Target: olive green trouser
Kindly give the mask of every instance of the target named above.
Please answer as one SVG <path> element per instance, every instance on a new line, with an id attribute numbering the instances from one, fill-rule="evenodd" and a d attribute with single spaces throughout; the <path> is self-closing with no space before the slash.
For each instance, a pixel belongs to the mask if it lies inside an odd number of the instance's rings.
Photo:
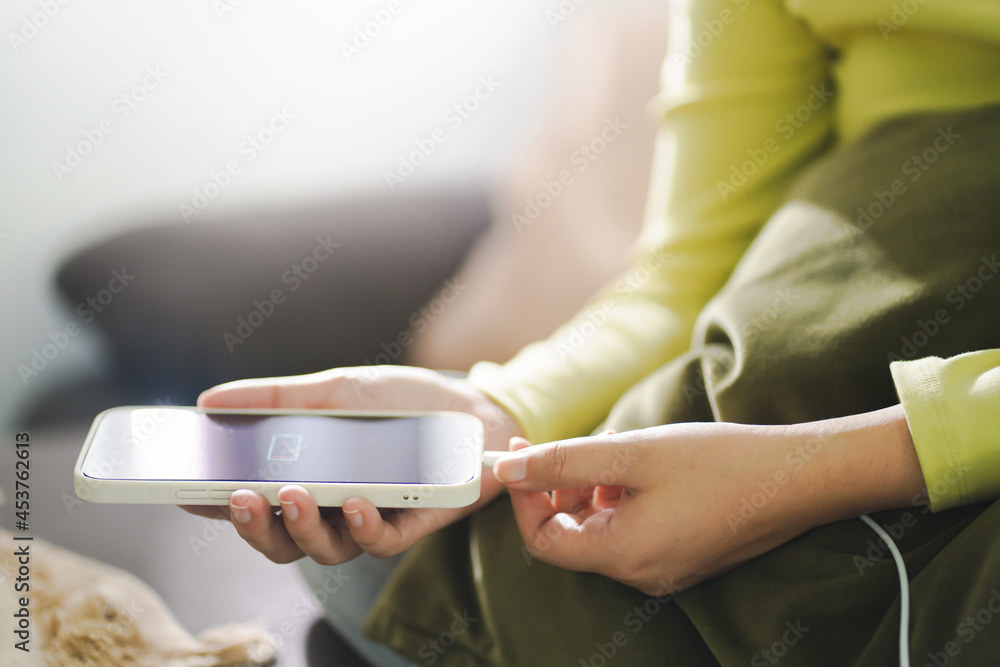
<path id="1" fill-rule="evenodd" d="M 898 119 L 825 156 L 803 174 L 781 208 L 771 218 L 726 285 L 699 315 L 689 353 L 665 366 L 631 389 L 611 411 L 605 426 L 621 431 L 672 422 L 716 420 L 749 423 L 794 423 L 869 411 L 898 403 L 888 361 L 1000 347 L 1000 279 L 995 280 L 1000 247 L 1000 107 L 984 109 Z M 452 665 L 801 665 L 889 665 L 898 663 L 899 585 L 896 567 L 876 535 L 858 519 L 820 527 L 730 572 L 670 598 L 651 597 L 601 576 L 567 571 L 533 560 L 524 548 L 505 497 L 470 518 L 428 537 L 410 551 L 383 589 L 366 623 L 366 633 L 421 664 Z M 909 570 L 912 614 L 910 645 L 913 665 L 1000 665 L 1000 504 L 992 503 L 931 514 L 921 505 L 874 515 L 895 537 Z M 733 513 L 752 517 L 754 498 Z"/>

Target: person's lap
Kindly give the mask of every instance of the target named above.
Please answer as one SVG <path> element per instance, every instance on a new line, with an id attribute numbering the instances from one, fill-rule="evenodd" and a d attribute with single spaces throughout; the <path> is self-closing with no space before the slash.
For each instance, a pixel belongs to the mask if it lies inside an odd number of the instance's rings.
<path id="1" fill-rule="evenodd" d="M 898 402 L 888 368 L 889 360 L 999 347 L 1000 282 L 979 281 L 975 291 L 958 292 L 1000 249 L 997 226 L 1000 198 L 993 190 L 1000 179 L 1000 108 L 899 119 L 830 154 L 808 170 L 750 249 L 725 288 L 699 315 L 691 352 L 656 372 L 625 395 L 612 411 L 605 426 L 620 431 L 671 422 L 713 419 L 749 423 L 793 423 L 873 410 Z M 899 616 L 897 572 L 873 533 L 858 520 L 821 527 L 737 569 L 668 600 L 652 598 L 602 577 L 559 570 L 534 560 L 523 548 L 505 499 L 471 517 L 428 538 L 412 549 L 374 602 L 366 631 L 418 660 L 434 655 L 436 664 L 593 664 L 612 659 L 639 664 L 671 657 L 678 664 L 747 663 L 766 651 L 781 652 L 784 664 L 886 664 L 893 654 Z M 1000 635 L 961 627 L 964 617 L 990 607 L 990 596 L 1000 589 L 1000 506 L 994 503 L 929 515 L 920 506 L 880 514 L 875 518 L 895 529 L 911 575 L 914 615 L 912 644 L 915 655 L 944 651 L 951 641 L 969 664 L 1000 652 Z M 733 510 L 736 517 L 752 521 L 755 498 Z M 445 652 L 427 648 L 437 638 L 449 639 Z M 807 453 L 785 472 L 810 463 Z"/>

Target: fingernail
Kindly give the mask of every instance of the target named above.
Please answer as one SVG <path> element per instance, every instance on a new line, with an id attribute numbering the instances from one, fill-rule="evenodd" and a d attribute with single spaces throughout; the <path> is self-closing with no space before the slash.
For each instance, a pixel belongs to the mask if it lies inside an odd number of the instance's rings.
<path id="1" fill-rule="evenodd" d="M 504 456 L 499 459 L 494 467 L 494 474 L 500 482 L 511 483 L 523 480 L 527 475 L 527 460 L 525 456 Z"/>
<path id="2" fill-rule="evenodd" d="M 361 527 L 363 523 L 363 517 L 360 510 L 351 510 L 343 509 L 344 514 L 350 524 L 355 527 Z"/>
<path id="3" fill-rule="evenodd" d="M 247 503 L 246 493 L 238 490 L 233 493 L 230 498 L 230 509 L 232 517 L 240 524 L 244 524 L 249 522 L 251 518 L 248 504 L 240 504 L 240 500 Z"/>
<path id="4" fill-rule="evenodd" d="M 250 522 L 251 515 L 248 507 L 240 506 L 231 502 L 230 505 L 231 513 L 233 517 L 238 523 L 243 524 Z"/>
<path id="5" fill-rule="evenodd" d="M 282 508 L 282 515 L 292 521 L 296 521 L 299 516 L 299 511 L 296 504 L 292 501 L 279 500 Z"/>
<path id="6" fill-rule="evenodd" d="M 532 444 L 528 440 L 519 436 L 515 436 L 509 439 L 508 446 L 509 451 L 514 452 L 519 451 L 526 448 Z"/>

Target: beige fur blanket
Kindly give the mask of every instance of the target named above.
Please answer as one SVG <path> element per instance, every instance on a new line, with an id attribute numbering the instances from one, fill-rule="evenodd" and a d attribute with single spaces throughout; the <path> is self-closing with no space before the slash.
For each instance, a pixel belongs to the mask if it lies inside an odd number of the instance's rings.
<path id="1" fill-rule="evenodd" d="M 40 539 L 18 540 L 8 531 L 0 529 L 0 618 L 4 619 L 3 643 L 0 647 L 0 665 L 21 667 L 63 666 L 96 667 L 114 666 L 215 667 L 270 664 L 274 659 L 274 647 L 262 629 L 247 624 L 233 624 L 212 628 L 194 637 L 181 627 L 161 599 L 148 585 L 127 572 L 79 555 Z M 30 634 L 17 635 L 18 616 L 26 600 Z M 27 652 L 17 649 L 16 644 L 28 636 Z M 18 581 L 27 567 L 28 578 Z M 31 590 L 22 590 L 26 582 Z"/>

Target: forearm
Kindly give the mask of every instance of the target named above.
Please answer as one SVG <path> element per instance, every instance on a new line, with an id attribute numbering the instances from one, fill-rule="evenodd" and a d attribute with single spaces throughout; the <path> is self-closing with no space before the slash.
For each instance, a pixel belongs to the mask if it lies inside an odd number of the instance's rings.
<path id="1" fill-rule="evenodd" d="M 784 427 L 787 444 L 804 463 L 795 482 L 796 493 L 788 501 L 795 505 L 786 510 L 808 521 L 811 527 L 856 517 L 871 512 L 909 506 L 920 500 L 925 492 L 925 483 L 904 413 L 900 404 L 882 410 L 839 418 Z"/>

